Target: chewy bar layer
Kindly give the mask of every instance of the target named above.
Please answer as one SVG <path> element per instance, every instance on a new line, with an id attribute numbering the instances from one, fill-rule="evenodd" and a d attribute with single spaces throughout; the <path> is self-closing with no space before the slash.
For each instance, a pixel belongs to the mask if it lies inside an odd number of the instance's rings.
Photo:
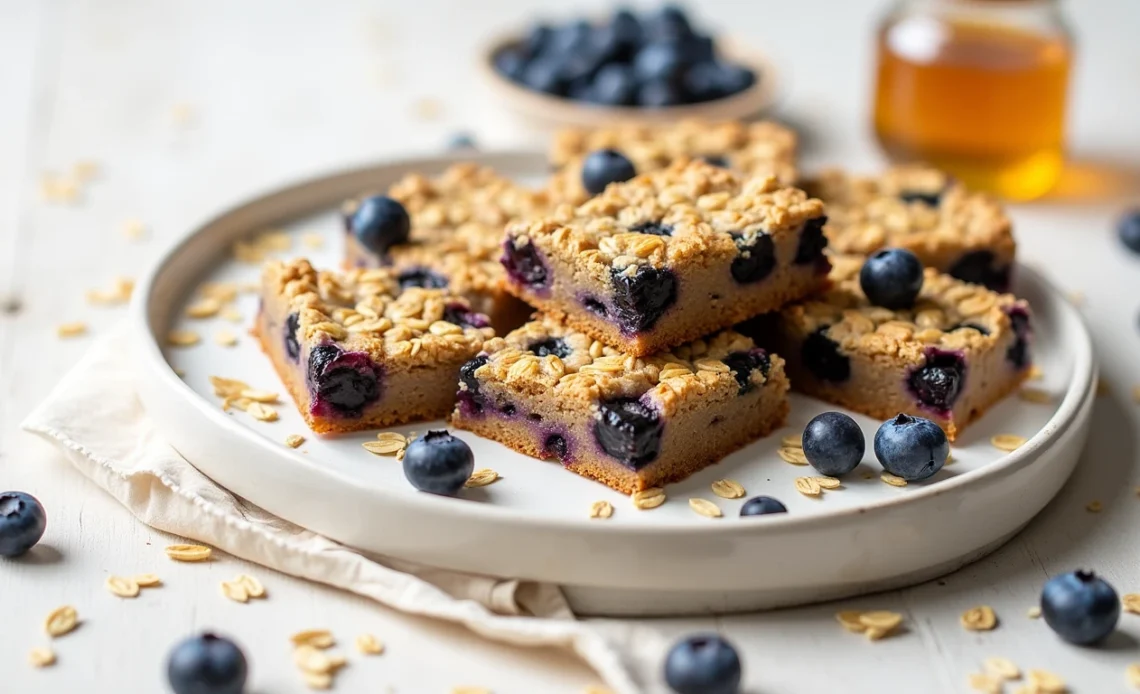
<path id="1" fill-rule="evenodd" d="M 788 385 L 781 358 L 756 347 L 750 339 L 728 330 L 650 358 L 639 358 L 621 353 L 550 318 L 542 317 L 505 336 L 488 341 L 483 352 L 461 369 L 459 401 L 451 420 L 455 426 L 500 442 L 527 455 L 560 461 L 567 469 L 627 494 L 683 479 L 782 425 L 788 411 Z"/>
<path id="2" fill-rule="evenodd" d="M 905 248 L 916 254 L 925 266 L 935 268 L 965 281 L 986 286 L 996 291 L 1008 290 L 1015 250 L 1010 221 L 1000 204 L 988 195 L 969 191 L 940 171 L 922 166 L 907 165 L 890 168 L 878 176 L 855 176 L 836 170 L 826 171 L 816 178 L 802 181 L 803 189 L 824 201 L 829 220 L 824 230 L 834 252 L 865 255 L 885 247 Z"/>
<path id="3" fill-rule="evenodd" d="M 311 429 L 316 433 L 343 432 L 446 416 L 453 405 L 459 368 L 483 349 L 483 342 L 494 335 L 485 316 L 471 311 L 467 301 L 438 289 L 409 288 L 402 291 L 393 272 L 387 269 L 350 270 L 344 273 L 318 272 L 307 261 L 271 262 L 264 267 L 261 290 L 262 307 L 254 331 Z"/>
<path id="4" fill-rule="evenodd" d="M 827 243 L 820 229 L 825 221 L 822 202 L 770 179 L 747 179 L 705 162 L 680 160 L 667 168 L 610 187 L 577 209 L 565 204 L 548 218 L 509 225 L 501 259 L 507 270 L 507 287 L 524 301 L 623 352 L 643 356 L 681 344 L 805 296 L 825 285 L 829 264 L 822 250 Z"/>
<path id="5" fill-rule="evenodd" d="M 836 258 L 832 288 L 820 297 L 784 308 L 779 315 L 777 350 L 787 358 L 789 375 L 797 390 L 882 420 L 903 412 L 937 421 L 952 441 L 958 432 L 1021 384 L 1030 365 L 1031 315 L 1027 303 L 1007 294 L 998 294 L 977 285 L 964 282 L 927 268 L 922 289 L 913 309 L 896 311 L 870 305 L 860 288 L 858 274 L 862 260 L 857 258 Z"/>
<path id="6" fill-rule="evenodd" d="M 754 123 L 726 122 L 713 123 L 689 120 L 666 126 L 641 126 L 627 125 L 592 130 L 566 129 L 557 133 L 550 154 L 551 163 L 558 169 L 548 186 L 552 196 L 556 200 L 580 204 L 590 197 L 581 182 L 582 161 L 589 153 L 601 149 L 613 149 L 619 151 L 633 163 L 638 174 L 664 169 L 679 159 L 703 159 L 716 165 L 729 168 L 748 176 L 774 177 L 786 184 L 794 184 L 797 138 L 794 132 L 776 123 L 764 121 Z"/>
<path id="7" fill-rule="evenodd" d="M 346 235 L 346 268 L 392 266 L 397 270 L 399 283 L 405 287 L 445 288 L 468 299 L 476 311 L 487 314 L 496 330 L 506 332 L 525 321 L 531 309 L 502 289 L 503 270 L 498 261 L 505 223 L 513 219 L 539 215 L 549 209 L 546 194 L 526 189 L 484 167 L 466 163 L 453 166 L 438 177 L 430 178 L 417 174 L 408 175 L 392 186 L 386 194 L 402 203 L 409 214 L 412 224 L 408 242 L 393 246 L 384 258 L 366 248 L 350 233 Z M 351 200 L 345 207 L 346 218 L 355 208 Z"/>

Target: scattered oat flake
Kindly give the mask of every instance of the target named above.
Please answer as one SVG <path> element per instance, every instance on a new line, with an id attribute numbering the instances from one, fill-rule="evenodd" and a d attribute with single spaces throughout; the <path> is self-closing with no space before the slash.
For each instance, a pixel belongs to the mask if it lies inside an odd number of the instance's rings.
<path id="1" fill-rule="evenodd" d="M 258 599 L 266 597 L 266 590 L 259 580 L 249 575 L 241 574 L 234 578 L 233 582 L 242 585 L 250 598 Z"/>
<path id="2" fill-rule="evenodd" d="M 1067 293 L 1067 298 L 1072 305 L 1076 306 L 1080 306 L 1084 304 L 1085 300 L 1085 295 L 1082 291 L 1074 290 Z"/>
<path id="3" fill-rule="evenodd" d="M 69 338 L 81 336 L 87 333 L 88 328 L 85 322 L 74 322 L 64 323 L 57 326 L 57 336 L 61 338 Z"/>
<path id="4" fill-rule="evenodd" d="M 994 447 L 1007 452 L 1014 451 L 1026 443 L 1027 439 L 1023 436 L 1012 434 L 999 434 L 991 437 L 990 442 Z"/>
<path id="5" fill-rule="evenodd" d="M 781 438 L 781 447 L 788 448 L 798 448 L 802 449 L 802 433 L 800 434 L 793 434 L 787 435 Z"/>
<path id="6" fill-rule="evenodd" d="M 722 498 L 729 499 L 736 499 L 744 497 L 746 493 L 744 488 L 738 483 L 732 480 L 726 479 L 712 481 L 711 489 L 714 494 Z"/>
<path id="7" fill-rule="evenodd" d="M 590 511 L 590 518 L 599 519 L 607 519 L 613 516 L 614 509 L 611 503 L 604 500 L 594 501 L 591 506 Z"/>
<path id="8" fill-rule="evenodd" d="M 786 447 L 781 447 L 778 451 L 778 455 L 786 462 L 796 465 L 807 465 L 808 463 L 802 448 Z"/>
<path id="9" fill-rule="evenodd" d="M 1028 618 L 1032 619 L 1036 619 L 1041 617 L 1042 613 L 1040 606 L 1034 606 L 1029 607 L 1026 613 Z"/>
<path id="10" fill-rule="evenodd" d="M 68 604 L 55 609 L 47 616 L 44 626 L 46 632 L 49 636 L 58 637 L 66 634 L 72 631 L 78 625 L 78 615 L 76 609 Z"/>
<path id="11" fill-rule="evenodd" d="M 1004 683 L 1003 679 L 995 675 L 988 673 L 971 673 L 968 677 L 968 683 L 971 689 L 986 694 L 1002 694 Z"/>
<path id="12" fill-rule="evenodd" d="M 903 616 L 898 613 L 887 611 L 871 611 L 858 614 L 858 622 L 869 631 L 876 630 L 880 632 L 884 635 L 888 634 L 895 630 L 902 622 Z"/>
<path id="13" fill-rule="evenodd" d="M 1038 404 L 1050 404 L 1052 401 L 1052 395 L 1046 391 L 1033 387 L 1023 386 L 1018 392 L 1018 397 L 1023 401 Z"/>
<path id="14" fill-rule="evenodd" d="M 1122 596 L 1121 601 L 1125 611 L 1135 614 L 1140 614 L 1140 594 L 1136 593 L 1127 593 Z"/>
<path id="15" fill-rule="evenodd" d="M 631 500 L 636 508 L 643 510 L 655 508 L 663 504 L 666 500 L 665 490 L 658 487 L 652 487 L 647 489 L 634 492 L 631 496 Z"/>
<path id="16" fill-rule="evenodd" d="M 814 479 L 823 490 L 833 490 L 841 487 L 842 483 L 838 478 L 827 476 L 816 476 L 811 479 Z"/>
<path id="17" fill-rule="evenodd" d="M 219 316 L 225 320 L 235 323 L 241 323 L 244 319 L 242 313 L 234 307 L 230 306 L 226 306 L 219 311 Z"/>
<path id="18" fill-rule="evenodd" d="M 1098 513 L 1102 511 L 1104 507 L 1102 502 L 1098 500 L 1093 500 L 1088 503 L 1085 507 L 1088 512 L 1093 513 Z"/>
<path id="19" fill-rule="evenodd" d="M 188 347 L 196 345 L 200 342 L 201 338 L 196 332 L 188 330 L 172 330 L 167 335 L 167 341 L 169 345 L 180 347 Z"/>
<path id="20" fill-rule="evenodd" d="M 465 488 L 473 488 L 487 486 L 501 478 L 496 471 L 488 468 L 476 469 L 464 484 Z"/>
<path id="21" fill-rule="evenodd" d="M 236 335 L 230 331 L 226 330 L 222 330 L 215 333 L 214 338 L 215 343 L 224 347 L 232 347 L 238 345 L 238 339 Z"/>
<path id="22" fill-rule="evenodd" d="M 1127 680 L 1132 687 L 1140 689 L 1140 663 L 1134 663 L 1129 665 L 1128 665 L 1125 672 Z"/>
<path id="23" fill-rule="evenodd" d="M 1043 379 L 1044 373 L 1040 366 L 1033 364 L 1029 368 L 1025 375 L 1026 380 L 1038 380 Z"/>
<path id="24" fill-rule="evenodd" d="M 44 647 L 36 647 L 31 649 L 28 658 L 31 665 L 38 668 L 47 667 L 53 665 L 56 661 L 56 657 L 54 653 L 51 649 Z"/>
<path id="25" fill-rule="evenodd" d="M 123 235 L 129 240 L 135 241 L 144 239 L 147 235 L 147 228 L 145 224 L 139 220 L 135 219 L 125 221 L 122 225 L 121 230 Z"/>
<path id="26" fill-rule="evenodd" d="M 700 515 L 711 518 L 719 518 L 723 516 L 721 509 L 714 503 L 705 499 L 699 498 L 690 498 L 688 502 L 691 509 Z"/>
<path id="27" fill-rule="evenodd" d="M 314 648 L 323 649 L 332 647 L 335 643 L 334 637 L 328 629 L 311 629 L 298 632 L 289 637 L 294 646 L 310 646 Z"/>
<path id="28" fill-rule="evenodd" d="M 238 397 L 243 391 L 250 390 L 250 386 L 242 381 L 215 376 L 210 376 L 209 379 L 214 389 L 215 396 L 220 397 Z"/>
<path id="29" fill-rule="evenodd" d="M 819 483 L 815 478 L 809 477 L 797 477 L 794 482 L 794 486 L 798 492 L 806 496 L 811 496 L 813 497 L 822 495 L 822 489 Z"/>
<path id="30" fill-rule="evenodd" d="M 867 627 L 861 620 L 862 612 L 849 610 L 847 611 L 841 611 L 835 614 L 836 619 L 846 630 L 856 633 L 861 633 L 865 631 Z"/>
<path id="31" fill-rule="evenodd" d="M 248 591 L 244 584 L 234 581 L 224 581 L 220 583 L 221 593 L 226 597 L 232 600 L 241 603 L 245 603 L 249 601 L 250 596 Z"/>
<path id="32" fill-rule="evenodd" d="M 417 100 L 414 104 L 414 111 L 416 116 L 420 119 L 428 121 L 437 119 L 441 114 L 443 109 L 441 104 L 438 100 L 428 97 Z"/>
<path id="33" fill-rule="evenodd" d="M 206 546 L 189 544 L 178 544 L 167 546 L 165 550 L 166 555 L 173 560 L 185 562 L 195 562 L 204 561 L 210 559 L 212 554 L 211 548 Z"/>
<path id="34" fill-rule="evenodd" d="M 997 625 L 997 618 L 992 608 L 986 605 L 982 605 L 965 610 L 960 617 L 960 622 L 964 628 L 970 631 L 988 631 L 994 629 Z"/>
<path id="35" fill-rule="evenodd" d="M 879 479 L 884 483 L 896 487 L 905 487 L 909 483 L 905 479 L 887 472 L 882 472 Z"/>
<path id="36" fill-rule="evenodd" d="M 205 298 L 212 299 L 223 305 L 228 304 L 236 300 L 239 292 L 239 288 L 237 284 L 233 282 L 210 282 L 202 285 L 198 291 L 201 296 Z"/>
<path id="37" fill-rule="evenodd" d="M 302 244 L 309 249 L 319 249 L 323 247 L 324 243 L 324 238 L 322 234 L 318 233 L 307 233 L 302 236 Z"/>
<path id="38" fill-rule="evenodd" d="M 174 124 L 181 126 L 190 125 L 195 119 L 195 110 L 193 106 L 187 103 L 178 103 L 171 107 L 170 113 L 170 117 Z"/>
<path id="39" fill-rule="evenodd" d="M 1021 677 L 1021 673 L 1018 667 L 1009 659 L 997 656 L 988 658 L 983 661 L 983 670 L 1004 680 L 1016 680 Z"/>
<path id="40" fill-rule="evenodd" d="M 267 405 L 257 402 L 251 402 L 246 409 L 246 412 L 256 419 L 263 422 L 272 422 L 278 420 L 278 414 L 277 410 Z"/>
<path id="41" fill-rule="evenodd" d="M 328 673 L 335 669 L 333 662 L 327 654 L 321 650 L 311 645 L 303 644 L 296 647 L 293 654 L 294 664 L 303 671 L 314 673 Z"/>
<path id="42" fill-rule="evenodd" d="M 1057 675 L 1048 671 L 1042 670 L 1030 670 L 1027 674 L 1027 681 L 1031 692 L 1043 694 L 1062 694 L 1067 691 L 1067 686 L 1063 679 Z"/>
<path id="43" fill-rule="evenodd" d="M 100 169 L 98 162 L 91 160 L 80 160 L 73 163 L 71 174 L 72 178 L 82 183 L 87 183 L 94 179 L 99 175 Z"/>
<path id="44" fill-rule="evenodd" d="M 207 297 L 196 301 L 188 306 L 185 312 L 188 317 L 196 319 L 204 319 L 211 318 L 217 315 L 221 309 L 222 305 L 217 299 Z"/>
<path id="45" fill-rule="evenodd" d="M 358 636 L 355 640 L 355 645 L 358 652 L 368 655 L 379 655 L 383 653 L 385 648 L 383 643 L 377 639 L 373 634 L 366 633 Z"/>
<path id="46" fill-rule="evenodd" d="M 393 455 L 404 450 L 406 443 L 402 441 L 390 440 L 380 441 L 367 441 L 362 444 L 363 448 L 376 455 Z"/>
<path id="47" fill-rule="evenodd" d="M 295 434 L 291 434 L 285 438 L 285 445 L 295 449 L 301 446 L 306 440 L 304 436 Z"/>
<path id="48" fill-rule="evenodd" d="M 155 587 L 161 585 L 161 578 L 155 574 L 151 573 L 134 575 L 132 579 L 140 588 Z"/>
<path id="49" fill-rule="evenodd" d="M 330 688 L 332 684 L 332 675 L 328 672 L 311 672 L 302 670 L 301 675 L 306 684 L 310 689 L 321 690 L 326 690 Z"/>
<path id="50" fill-rule="evenodd" d="M 269 404 L 278 402 L 279 398 L 279 394 L 268 391 L 253 389 L 243 389 L 239 394 L 240 397 L 256 402 Z"/>
<path id="51" fill-rule="evenodd" d="M 105 587 L 111 592 L 119 597 L 128 598 L 133 598 L 138 596 L 140 591 L 140 586 L 133 578 L 110 575 L 105 581 Z"/>

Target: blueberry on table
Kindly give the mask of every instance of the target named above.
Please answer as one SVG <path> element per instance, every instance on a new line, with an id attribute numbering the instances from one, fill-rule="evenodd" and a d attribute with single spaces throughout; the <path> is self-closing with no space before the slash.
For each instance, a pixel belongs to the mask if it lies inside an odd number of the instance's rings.
<path id="1" fill-rule="evenodd" d="M 1122 243 L 1130 250 L 1135 253 L 1140 254 L 1140 207 L 1129 211 L 1122 216 L 1118 222 L 1117 227 L 1117 233 Z"/>
<path id="2" fill-rule="evenodd" d="M 765 496 L 758 496 L 750 499 L 743 504 L 740 510 L 740 517 L 784 513 L 788 512 L 783 503 L 771 497 Z"/>
<path id="3" fill-rule="evenodd" d="M 923 285 L 923 266 L 914 254 L 904 249 L 891 248 L 878 251 L 865 261 L 859 276 L 861 288 L 872 304 L 894 310 L 906 309 L 912 307 Z"/>
<path id="4" fill-rule="evenodd" d="M 636 170 L 632 162 L 618 151 L 611 149 L 602 149 L 590 153 L 583 162 L 582 173 L 582 183 L 587 192 L 593 195 L 599 194 L 611 183 L 627 181 L 636 175 Z"/>
<path id="5" fill-rule="evenodd" d="M 1079 645 L 1089 645 L 1105 639 L 1116 627 L 1121 609 L 1120 599 L 1112 586 L 1091 571 L 1077 571 L 1053 577 L 1043 587 L 1040 605 L 1047 625 L 1064 640 Z"/>
<path id="6" fill-rule="evenodd" d="M 473 472 L 474 460 L 472 452 L 468 445 L 445 430 L 434 430 L 411 442 L 404 451 L 403 470 L 406 477 L 416 489 L 429 493 L 452 496 L 458 493 Z"/>
<path id="7" fill-rule="evenodd" d="M 812 419 L 808 424 L 802 436 L 803 451 L 809 464 L 821 474 L 831 476 L 841 476 L 851 471 L 859 465 L 865 452 L 865 438 L 858 424 L 848 415 L 838 412 L 825 412 Z"/>
<path id="8" fill-rule="evenodd" d="M 930 477 L 942 468 L 949 453 L 949 445 L 946 435 L 940 427 L 930 420 L 901 413 L 894 418 L 883 423 L 875 434 L 874 449 L 876 457 L 887 472 L 909 481 L 919 481 Z"/>
<path id="9" fill-rule="evenodd" d="M 40 502 L 34 497 L 23 492 L 11 491 L 0 493 L 0 556 L 9 557 L 16 557 L 25 553 L 41 539 L 46 527 L 46 513 Z"/>
<path id="10" fill-rule="evenodd" d="M 170 685 L 176 694 L 242 694 L 248 674 L 247 661 L 240 648 L 230 640 L 207 632 L 182 641 L 172 650 L 167 663 L 167 674 Z"/>
<path id="11" fill-rule="evenodd" d="M 677 694 L 739 694 L 742 674 L 742 666 L 735 648 L 723 638 L 715 634 L 702 634 L 683 639 L 674 645 L 667 655 L 664 668 L 666 684 Z"/>
<path id="12" fill-rule="evenodd" d="M 407 241 L 411 224 L 409 215 L 401 203 L 389 197 L 377 195 L 365 198 L 359 202 L 355 210 L 349 215 L 347 222 L 349 230 L 365 248 L 377 254 L 384 254 L 390 247 Z"/>

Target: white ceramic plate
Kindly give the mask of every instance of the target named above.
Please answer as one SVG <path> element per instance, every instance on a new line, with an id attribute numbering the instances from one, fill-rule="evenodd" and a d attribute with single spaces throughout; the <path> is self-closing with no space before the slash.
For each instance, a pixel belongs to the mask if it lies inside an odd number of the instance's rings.
<path id="1" fill-rule="evenodd" d="M 1086 435 L 1096 377 L 1089 337 L 1077 313 L 1042 277 L 1028 268 L 1019 267 L 1017 289 L 1036 309 L 1036 359 L 1046 376 L 1035 385 L 1055 395 L 1053 405 L 1030 404 L 1011 397 L 965 431 L 953 448 L 954 462 L 928 482 L 897 489 L 881 482 L 873 454 L 835 490 L 818 499 L 800 496 L 792 480 L 813 471 L 783 462 L 776 453 L 781 435 L 796 433 L 827 404 L 794 395 L 789 426 L 668 489 L 669 502 L 651 511 L 637 511 L 626 497 L 550 463 L 531 459 L 463 431 L 457 434 L 472 446 L 478 467 L 494 468 L 503 479 L 454 499 L 418 493 L 406 482 L 396 459 L 372 456 L 360 447 L 370 434 L 321 439 L 310 434 L 290 401 L 279 404 L 280 421 L 262 424 L 243 413 L 223 413 L 207 379 L 212 375 L 242 379 L 257 388 L 286 392 L 247 330 L 258 307 L 255 294 L 243 294 L 238 303 L 245 323 L 185 318 L 184 307 L 202 281 L 256 282 L 258 267 L 231 259 L 232 242 L 267 228 L 283 228 L 295 237 L 291 255 L 307 255 L 319 266 L 338 266 L 343 232 L 335 210 L 343 199 L 366 189 L 381 189 L 407 172 L 439 173 L 453 158 L 407 160 L 318 178 L 247 202 L 199 226 L 165 256 L 137 290 L 133 314 L 139 394 L 164 436 L 203 472 L 244 498 L 282 517 L 354 547 L 447 568 L 562 583 L 575 607 L 589 613 L 643 614 L 754 609 L 827 599 L 917 582 L 954 569 L 993 550 L 1029 521 L 1060 488 L 1076 463 Z M 787 504 L 788 514 L 747 519 L 737 517 L 743 500 L 723 500 L 710 493 L 710 482 L 722 477 L 739 481 L 749 495 L 772 495 Z M 546 165 L 538 154 L 495 154 L 474 157 L 506 174 L 522 178 L 540 176 Z M 169 328 L 192 329 L 203 335 L 202 344 L 188 348 L 166 347 L 163 339 Z M 1031 438 L 1028 444 L 1008 455 L 990 446 L 991 435 L 1010 432 Z M 693 513 L 686 501 L 693 496 L 715 501 L 726 517 L 713 520 Z M 617 510 L 610 520 L 591 520 L 587 513 L 592 501 L 609 500 Z M 236 348 L 215 344 L 212 336 L 225 329 L 240 336 Z M 282 445 L 288 434 L 305 434 L 307 442 L 297 451 Z M 879 422 L 856 415 L 870 443 Z M 323 236 L 323 247 L 311 250 L 301 240 L 314 232 Z M 445 426 L 438 422 L 398 428 L 405 433 Z"/>

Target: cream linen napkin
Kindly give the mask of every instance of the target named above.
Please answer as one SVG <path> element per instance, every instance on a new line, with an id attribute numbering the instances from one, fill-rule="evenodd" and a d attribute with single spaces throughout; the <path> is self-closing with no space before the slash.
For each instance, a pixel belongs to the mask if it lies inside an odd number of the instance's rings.
<path id="1" fill-rule="evenodd" d="M 659 675 L 665 647 L 658 633 L 627 622 L 576 622 L 558 586 L 517 580 L 506 580 L 442 570 L 358 552 L 274 516 L 228 492 L 194 468 L 158 435 L 130 385 L 133 379 L 125 333 L 121 329 L 100 339 L 39 407 L 29 415 L 22 426 L 59 447 L 71 463 L 145 523 L 157 529 L 202 542 L 239 557 L 291 575 L 352 591 L 399 611 L 456 622 L 489 639 L 527 646 L 554 646 L 570 649 L 583 659 L 616 694 L 654 693 L 665 691 Z"/>

